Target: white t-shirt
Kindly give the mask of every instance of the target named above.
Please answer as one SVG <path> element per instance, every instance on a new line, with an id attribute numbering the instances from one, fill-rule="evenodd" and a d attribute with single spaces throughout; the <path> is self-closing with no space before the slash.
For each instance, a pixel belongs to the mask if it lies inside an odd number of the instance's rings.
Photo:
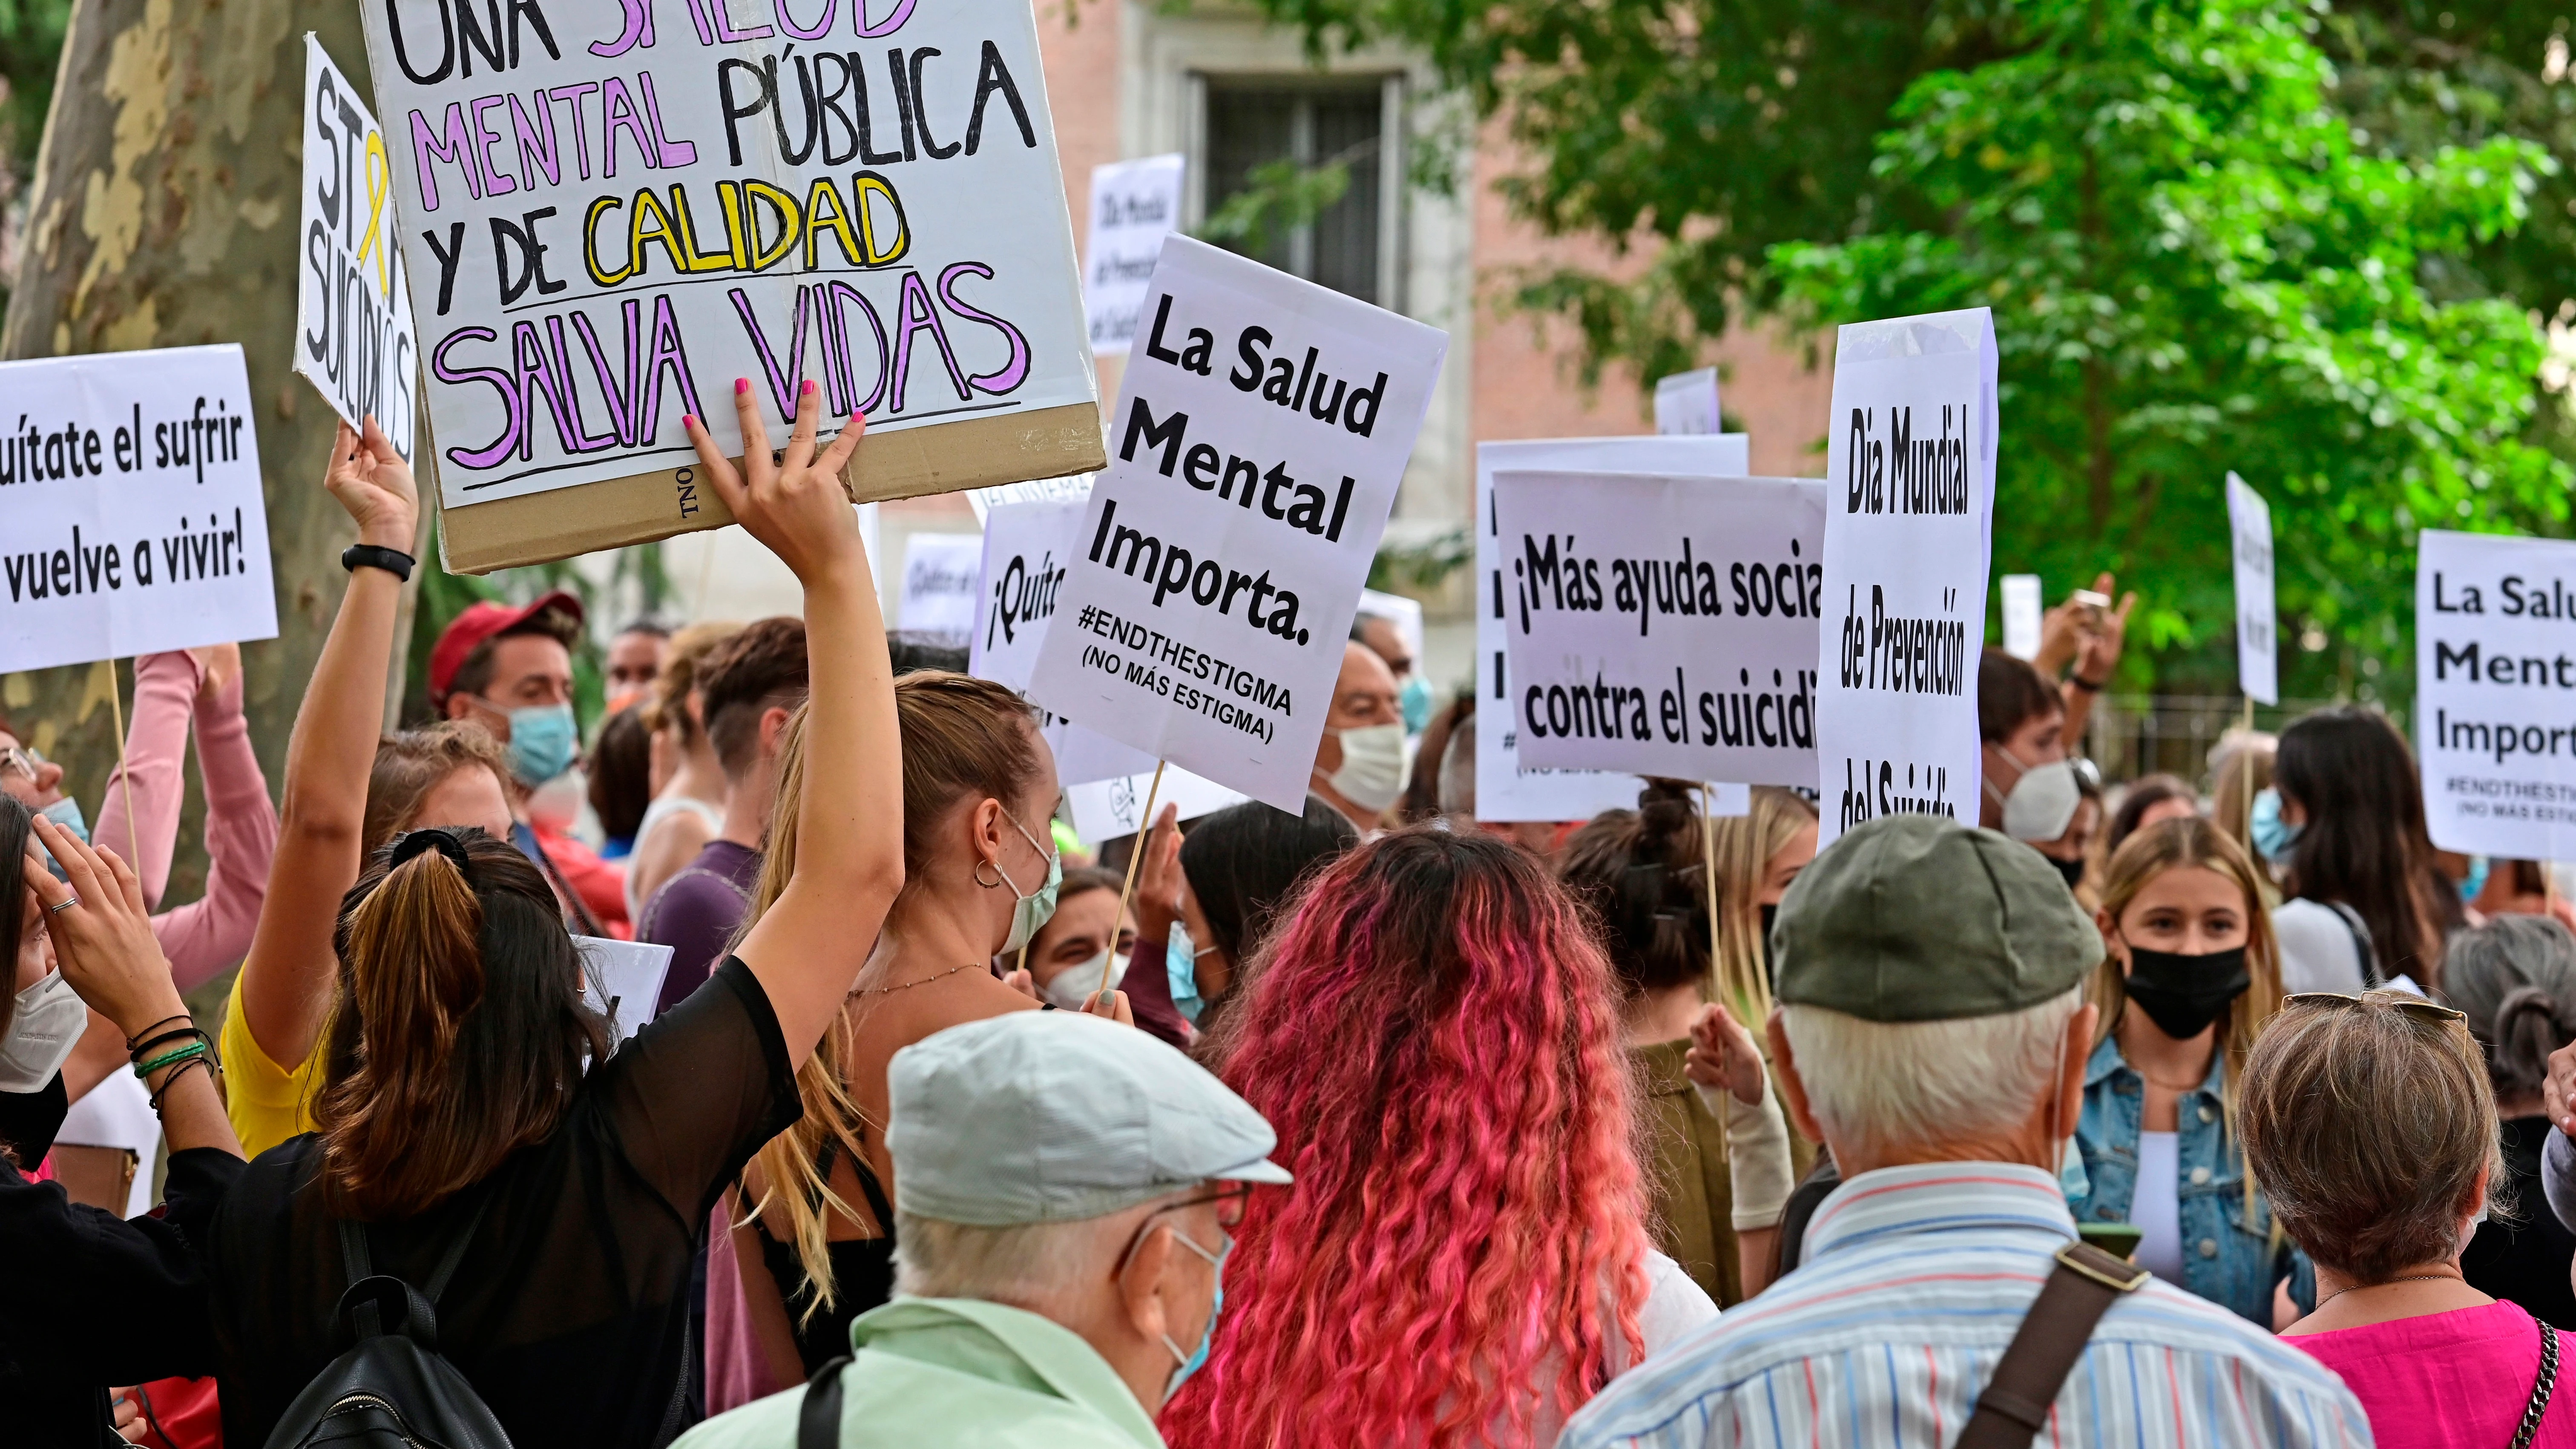
<path id="1" fill-rule="evenodd" d="M 1672 1258 L 1650 1249 L 1645 1256 L 1650 1291 L 1638 1317 L 1645 1355 L 1650 1359 L 1663 1349 L 1719 1318 L 1721 1310 Z"/>
<path id="2" fill-rule="evenodd" d="M 2319 992 L 2360 993 L 2364 988 L 2364 971 L 2351 926 L 2337 910 L 2319 902 L 2303 899 L 2287 901 L 2272 912 L 2272 922 L 2279 946 L 2281 983 L 2284 993 Z"/>
<path id="3" fill-rule="evenodd" d="M 2130 1222 L 2142 1235 L 2132 1261 L 2170 1283 L 2184 1287 L 2183 1251 L 2179 1218 L 2178 1132 L 2141 1131 L 2139 1140 L 2136 1184 L 2130 1214 Z"/>
<path id="4" fill-rule="evenodd" d="M 162 1140 L 161 1125 L 150 1104 L 150 1093 L 142 1081 L 121 1067 L 107 1074 L 92 1090 L 72 1104 L 56 1137 L 57 1144 L 127 1148 L 137 1152 L 138 1165 L 123 1216 L 130 1218 L 142 1215 L 153 1207 L 153 1186 Z"/>

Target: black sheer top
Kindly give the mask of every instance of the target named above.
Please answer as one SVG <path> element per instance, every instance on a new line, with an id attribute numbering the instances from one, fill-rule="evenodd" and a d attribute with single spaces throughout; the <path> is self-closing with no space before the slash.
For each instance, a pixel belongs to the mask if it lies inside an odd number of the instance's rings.
<path id="1" fill-rule="evenodd" d="M 671 1437 L 688 1366 L 691 1262 L 716 1198 L 762 1144 L 795 1122 L 802 1111 L 779 1026 L 763 987 L 738 959 L 728 958 L 706 983 L 588 1074 L 554 1133 L 508 1158 L 492 1175 L 417 1218 L 370 1227 L 376 1270 L 423 1282 L 441 1235 L 486 1197 L 485 1217 L 438 1307 L 440 1346 L 520 1445 L 648 1447 Z M 291 1399 L 347 1345 L 332 1313 L 346 1287 L 333 1223 L 320 1201 L 320 1140 L 308 1133 L 252 1161 L 214 1223 L 210 1249 L 226 1443 L 263 1445 Z"/>
<path id="2" fill-rule="evenodd" d="M 870 1163 L 863 1154 L 851 1154 L 851 1161 L 881 1237 L 828 1241 L 827 1252 L 833 1275 L 834 1299 L 829 1306 L 813 1308 L 817 1288 L 794 1246 L 758 1229 L 763 1261 L 780 1293 L 805 1372 L 809 1377 L 832 1359 L 852 1353 L 850 1326 L 856 1317 L 891 1300 L 895 1279 L 894 1211 Z M 827 1180 L 840 1153 L 840 1141 L 828 1138 L 818 1155 L 816 1176 Z M 811 1195 L 812 1205 L 819 1210 L 823 1195 L 818 1188 Z M 748 1219 L 751 1206 L 746 1202 L 740 1211 Z"/>

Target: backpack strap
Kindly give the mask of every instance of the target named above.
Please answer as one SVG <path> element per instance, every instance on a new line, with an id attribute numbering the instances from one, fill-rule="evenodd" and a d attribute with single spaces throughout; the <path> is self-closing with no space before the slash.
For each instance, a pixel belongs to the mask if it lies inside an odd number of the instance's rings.
<path id="1" fill-rule="evenodd" d="M 2151 1275 L 2146 1270 L 2079 1241 L 2056 1252 L 2055 1265 L 1983 1391 L 1954 1449 L 2027 1449 L 2048 1418 L 2051 1406 L 2102 1316 L 2114 1302 L 2143 1285 Z"/>
<path id="2" fill-rule="evenodd" d="M 819 1368 L 810 1379 L 799 1410 L 796 1449 L 838 1449 L 843 1405 L 842 1373 L 853 1361 L 848 1354 L 830 1360 Z"/>
<path id="3" fill-rule="evenodd" d="M 342 1300 L 342 1309 L 350 1314 L 355 1334 L 360 1339 L 378 1336 L 385 1331 L 375 1293 L 362 1290 L 380 1282 L 388 1289 L 399 1287 L 405 1299 L 406 1321 L 401 1331 L 433 1349 L 436 1342 L 435 1304 L 456 1271 L 490 1205 L 493 1193 L 479 1193 L 461 1225 L 451 1233 L 427 1283 L 417 1290 L 396 1275 L 377 1275 L 373 1270 L 366 1225 L 349 1218 L 336 1218 L 335 1223 L 349 1284 Z"/>
<path id="4" fill-rule="evenodd" d="M 2386 984 L 2386 977 L 2381 967 L 2367 924 L 2355 909 L 2342 902 L 2321 902 L 2343 922 L 2352 939 L 2365 989 L 2378 989 Z"/>

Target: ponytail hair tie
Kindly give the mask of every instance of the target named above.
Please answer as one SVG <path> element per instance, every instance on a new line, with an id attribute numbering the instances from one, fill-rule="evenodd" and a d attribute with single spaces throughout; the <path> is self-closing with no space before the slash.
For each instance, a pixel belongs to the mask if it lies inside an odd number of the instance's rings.
<path id="1" fill-rule="evenodd" d="M 397 870 L 414 858 L 433 849 L 445 857 L 462 873 L 468 866 L 468 855 L 461 841 L 448 829 L 432 827 L 412 830 L 396 837 L 392 844 L 388 871 Z"/>

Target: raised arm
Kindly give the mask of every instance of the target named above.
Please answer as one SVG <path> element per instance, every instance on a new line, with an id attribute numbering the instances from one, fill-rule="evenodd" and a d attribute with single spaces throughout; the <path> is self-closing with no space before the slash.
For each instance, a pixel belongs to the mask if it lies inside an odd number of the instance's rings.
<path id="1" fill-rule="evenodd" d="M 182 991 L 191 990 L 244 958 L 252 942 L 276 848 L 280 821 L 247 731 L 237 651 L 226 644 L 206 674 L 195 702 L 194 729 L 206 800 L 204 840 L 210 866 L 202 898 L 154 917 L 154 930 Z"/>
<path id="2" fill-rule="evenodd" d="M 903 882 L 900 742 L 883 621 L 855 516 L 839 480 L 864 428 L 858 417 L 817 457 L 820 393 L 811 381 L 803 388 L 793 435 L 776 463 L 749 382 L 735 392 L 746 454 L 742 470 L 721 456 L 701 422 L 686 420 L 705 475 L 738 521 L 795 572 L 804 590 L 811 683 L 804 781 L 799 804 L 796 875 L 736 951 L 767 992 L 794 1065 L 800 1066 L 838 1012 Z"/>
<path id="3" fill-rule="evenodd" d="M 182 770 L 191 706 L 200 686 L 200 667 L 187 651 L 174 651 L 137 657 L 133 701 L 122 764 L 109 776 L 92 838 L 125 856 L 141 880 L 147 904 L 157 905 L 166 890 L 181 808 Z"/>
<path id="4" fill-rule="evenodd" d="M 268 876 L 266 896 L 238 987 L 245 1023 L 258 1048 L 272 1061 L 290 1070 L 311 1054 L 329 1007 L 335 975 L 332 936 L 340 899 L 357 878 L 368 779 L 381 727 L 401 582 L 385 569 L 356 568 L 298 711 L 289 746 L 281 826 Z M 350 514 L 364 543 L 406 552 L 415 546 L 417 499 L 410 470 L 370 418 L 362 437 L 343 424 L 336 435 L 325 486 Z"/>

